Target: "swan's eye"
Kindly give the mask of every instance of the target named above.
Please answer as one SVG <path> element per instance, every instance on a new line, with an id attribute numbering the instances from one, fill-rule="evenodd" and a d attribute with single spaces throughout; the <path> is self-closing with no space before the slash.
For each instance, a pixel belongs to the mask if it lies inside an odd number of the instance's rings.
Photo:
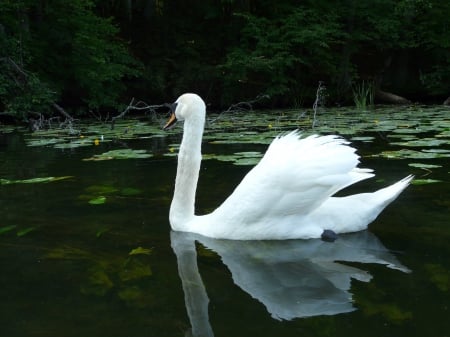
<path id="1" fill-rule="evenodd" d="M 177 102 L 170 104 L 170 111 L 173 113 L 175 113 L 176 108 L 178 104 Z"/>

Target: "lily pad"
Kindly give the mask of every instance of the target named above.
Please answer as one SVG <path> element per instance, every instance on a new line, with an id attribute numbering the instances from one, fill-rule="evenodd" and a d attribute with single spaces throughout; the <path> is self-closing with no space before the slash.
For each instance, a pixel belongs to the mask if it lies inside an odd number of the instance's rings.
<path id="1" fill-rule="evenodd" d="M 349 140 L 354 141 L 371 142 L 375 139 L 375 137 L 369 136 L 358 136 L 360 137 L 354 136 L 356 137 L 353 137 Z"/>
<path id="2" fill-rule="evenodd" d="M 409 163 L 408 165 L 412 167 L 427 169 L 438 168 L 443 167 L 440 165 L 429 164 L 419 163 Z"/>
<path id="3" fill-rule="evenodd" d="M 112 150 L 99 155 L 95 155 L 89 158 L 82 159 L 85 161 L 100 161 L 118 159 L 138 159 L 149 158 L 153 156 L 153 155 L 144 150 L 122 149 L 118 149 L 120 150 Z"/>
<path id="4" fill-rule="evenodd" d="M 450 154 L 446 152 L 424 151 L 411 150 L 407 149 L 402 149 L 397 151 L 384 151 L 377 155 L 373 155 L 373 157 L 381 157 L 393 159 L 430 159 L 437 158 L 450 157 Z"/>
<path id="5" fill-rule="evenodd" d="M 33 139 L 28 141 L 27 144 L 27 145 L 32 147 L 43 146 L 52 145 L 56 144 L 60 142 L 60 140 L 56 138 L 51 138 L 47 139 L 43 138 L 45 139 Z"/>
<path id="6" fill-rule="evenodd" d="M 244 158 L 239 158 L 234 161 L 233 163 L 234 165 L 247 166 L 253 166 L 259 163 L 260 159 L 260 157 L 242 157 Z"/>
<path id="7" fill-rule="evenodd" d="M 392 142 L 391 145 L 394 145 L 408 147 L 429 147 L 438 146 L 449 143 L 448 141 L 440 139 L 430 138 L 423 138 L 421 139 L 414 140 L 399 142 Z"/>
<path id="8" fill-rule="evenodd" d="M 260 160 L 263 155 L 260 152 L 251 151 L 247 152 L 238 152 L 233 154 L 227 155 L 207 154 L 203 155 L 203 160 L 210 160 L 212 159 L 227 162 L 231 162 L 236 165 L 256 165 Z"/>

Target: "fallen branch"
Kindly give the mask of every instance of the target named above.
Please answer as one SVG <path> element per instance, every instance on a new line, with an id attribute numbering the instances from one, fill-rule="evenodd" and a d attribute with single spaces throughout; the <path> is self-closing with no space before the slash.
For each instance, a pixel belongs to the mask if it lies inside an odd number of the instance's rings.
<path id="1" fill-rule="evenodd" d="M 149 105 L 146 103 L 142 101 L 135 101 L 135 98 L 132 98 L 128 106 L 118 115 L 111 118 L 111 130 L 114 129 L 115 124 L 116 120 L 122 118 L 131 110 L 138 110 L 142 111 L 147 110 L 152 113 L 156 115 L 156 109 L 157 109 L 169 106 L 167 104 L 153 105 Z"/>
<path id="2" fill-rule="evenodd" d="M 253 105 L 262 101 L 263 100 L 268 99 L 271 97 L 268 95 L 258 95 L 256 98 L 250 101 L 246 101 L 240 102 L 233 104 L 226 110 L 221 113 L 237 112 L 248 111 L 252 111 L 253 109 Z"/>
<path id="3" fill-rule="evenodd" d="M 74 120 L 74 118 L 64 110 L 61 106 L 56 103 L 53 103 L 52 106 L 68 120 L 68 121 L 73 122 Z"/>
<path id="4" fill-rule="evenodd" d="M 395 104 L 411 104 L 411 101 L 403 97 L 393 94 L 394 93 L 385 92 L 381 90 L 377 90 L 375 95 L 376 99 L 386 103 Z"/>
<path id="5" fill-rule="evenodd" d="M 270 99 L 270 95 L 261 94 L 263 95 L 258 95 L 255 99 L 248 101 L 239 102 L 231 105 L 225 110 L 220 113 L 216 118 L 210 120 L 208 121 L 212 123 L 221 118 L 223 114 L 228 113 L 238 113 L 250 111 L 253 111 L 253 105 L 262 101 L 266 99 Z"/>

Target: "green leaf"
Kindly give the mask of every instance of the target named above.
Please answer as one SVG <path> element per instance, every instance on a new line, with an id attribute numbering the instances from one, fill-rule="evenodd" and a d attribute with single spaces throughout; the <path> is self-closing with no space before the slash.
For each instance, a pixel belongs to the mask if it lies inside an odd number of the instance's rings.
<path id="1" fill-rule="evenodd" d="M 423 185 L 437 183 L 442 182 L 441 180 L 429 179 L 415 179 L 410 183 L 413 185 Z"/>
<path id="2" fill-rule="evenodd" d="M 93 205 L 97 205 L 104 204 L 106 201 L 106 197 L 102 196 L 100 196 L 95 198 L 94 198 L 90 200 L 89 199 L 89 204 Z"/>
<path id="3" fill-rule="evenodd" d="M 142 192 L 142 191 L 138 189 L 134 188 L 126 187 L 128 188 L 123 188 L 120 192 L 121 195 L 126 196 L 135 196 L 143 193 Z"/>
<path id="4" fill-rule="evenodd" d="M 18 237 L 21 237 L 35 230 L 37 228 L 33 227 L 29 227 L 18 231 L 17 234 Z"/>
<path id="5" fill-rule="evenodd" d="M 139 254 L 146 255 L 150 255 L 152 253 L 153 249 L 149 249 L 140 247 L 137 247 L 129 252 L 129 255 L 141 255 Z"/>
<path id="6" fill-rule="evenodd" d="M 16 225 L 8 225 L 10 226 L 0 227 L 0 235 L 8 232 L 16 228 Z"/>

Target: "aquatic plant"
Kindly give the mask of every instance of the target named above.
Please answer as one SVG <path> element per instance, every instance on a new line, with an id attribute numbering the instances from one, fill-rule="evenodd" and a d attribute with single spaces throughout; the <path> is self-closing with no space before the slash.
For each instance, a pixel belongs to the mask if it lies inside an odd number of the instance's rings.
<path id="1" fill-rule="evenodd" d="M 353 86 L 352 90 L 353 92 L 353 98 L 355 105 L 358 109 L 363 110 L 374 105 L 374 83 L 370 81 L 364 81 L 363 81 Z"/>

